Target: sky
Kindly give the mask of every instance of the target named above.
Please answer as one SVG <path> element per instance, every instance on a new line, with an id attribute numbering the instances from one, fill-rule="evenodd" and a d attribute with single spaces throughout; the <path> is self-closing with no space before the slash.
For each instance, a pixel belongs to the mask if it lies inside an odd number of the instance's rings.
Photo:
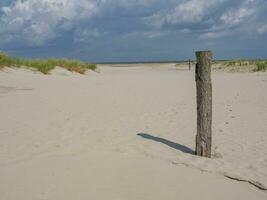
<path id="1" fill-rule="evenodd" d="M 121 62 L 144 61 L 165 61 L 195 59 L 194 52 L 200 50 L 212 50 L 215 59 L 262 58 L 267 58 L 267 0 L 0 0 L 0 50 L 15 56 L 35 58 L 60 57 L 75 59 L 80 59 L 93 62 Z"/>

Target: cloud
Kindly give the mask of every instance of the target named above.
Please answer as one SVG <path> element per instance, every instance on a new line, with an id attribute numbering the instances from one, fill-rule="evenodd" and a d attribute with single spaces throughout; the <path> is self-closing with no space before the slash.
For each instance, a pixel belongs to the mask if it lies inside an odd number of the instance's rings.
<path id="1" fill-rule="evenodd" d="M 115 18 L 121 16 L 116 13 L 122 13 L 126 8 L 125 14 L 128 15 L 130 14 L 135 15 L 141 13 L 135 12 L 141 10 L 136 7 L 144 9 L 148 6 L 160 1 L 158 0 L 137 0 L 133 1 L 125 0 L 48 0 L 14 0 L 13 3 L 9 3 L 9 5 L 0 7 L 0 35 L 2 39 L 0 43 L 17 42 L 35 46 L 42 45 L 52 40 L 73 29 L 74 30 L 73 39 L 74 42 L 83 41 L 91 37 L 95 37 L 100 33 L 96 31 L 98 27 L 92 27 L 88 26 L 92 18 L 96 16 L 110 18 L 110 14 Z M 105 27 L 105 21 L 100 23 Z"/>
<path id="2" fill-rule="evenodd" d="M 260 0 L 239 0 L 234 3 L 229 0 L 186 0 L 176 1 L 170 0 L 163 3 L 159 0 L 136 0 L 134 1 L 126 0 L 25 0 L 16 0 L 7 6 L 1 6 L 0 25 L 0 34 L 2 43 L 17 42 L 35 46 L 42 45 L 63 35 L 70 31 L 73 31 L 71 40 L 75 42 L 84 42 L 105 33 L 111 32 L 117 34 L 128 34 L 132 32 L 146 32 L 148 38 L 158 37 L 172 31 L 181 32 L 186 29 L 188 33 L 199 33 L 202 38 L 215 38 L 227 36 L 234 28 L 239 26 L 254 15 L 257 11 Z"/>
<path id="3" fill-rule="evenodd" d="M 99 0 L 99 3 L 103 5 L 105 4 L 112 5 L 118 5 L 124 7 L 141 6 L 151 5 L 152 4 L 158 1 L 159 0 L 136 0 L 132 1 L 128 0 Z"/>
<path id="4" fill-rule="evenodd" d="M 21 1 L 23 0 L 18 0 L 9 6 L 3 7 L 1 8 L 2 14 L 0 21 L 0 35 L 3 37 L 9 37 L 9 40 L 20 41 L 22 40 L 32 45 L 41 45 L 48 41 L 53 39 L 57 37 L 60 31 L 65 31 L 69 30 L 75 26 L 73 25 L 82 21 L 89 19 L 97 10 L 96 2 L 89 0 L 79 0 L 79 3 L 75 0 L 29 0 Z"/>
<path id="5" fill-rule="evenodd" d="M 267 24 L 264 25 L 259 28 L 257 29 L 259 30 L 257 30 L 259 34 L 263 34 L 267 33 Z"/>
<path id="6" fill-rule="evenodd" d="M 244 31 L 245 28 L 247 32 L 248 31 L 254 31 L 252 27 L 251 30 L 247 30 L 249 26 L 242 26 L 246 23 L 253 20 L 253 19 L 259 11 L 258 0 L 246 0 L 240 4 L 236 7 L 231 7 L 226 9 L 220 16 L 216 21 L 209 29 L 205 30 L 203 34 L 199 37 L 206 39 L 212 39 L 219 38 L 232 35 L 235 34 L 240 31 Z"/>
<path id="7" fill-rule="evenodd" d="M 200 37 L 200 38 L 207 39 L 214 39 L 223 37 L 228 35 L 231 33 L 228 31 L 224 31 L 214 32 L 210 31 L 210 32 L 203 33 Z"/>
<path id="8" fill-rule="evenodd" d="M 246 20 L 246 19 L 254 14 L 256 10 L 254 8 L 246 7 L 245 6 L 238 9 L 232 9 L 223 14 L 220 18 L 224 25 L 231 26 L 235 26 L 240 24 Z"/>
<path id="9" fill-rule="evenodd" d="M 162 29 L 179 30 L 186 29 L 193 33 L 200 34 L 200 38 L 204 39 L 213 38 L 219 38 L 229 36 L 240 30 L 244 28 L 246 22 L 255 20 L 260 12 L 261 10 L 261 6 L 265 4 L 263 0 L 238 0 L 234 2 L 227 0 L 218 0 L 214 1 L 210 0 L 188 0 L 186 1 L 181 1 L 175 5 L 172 9 L 161 10 L 149 16 L 144 18 L 144 23 L 159 30 Z M 249 31 L 253 31 L 252 27 Z"/>
<path id="10" fill-rule="evenodd" d="M 82 43 L 87 41 L 93 38 L 99 37 L 105 33 L 101 33 L 96 29 L 90 29 L 82 28 L 84 29 L 79 29 L 75 30 L 74 37 L 74 43 Z"/>
<path id="11" fill-rule="evenodd" d="M 153 26 L 160 27 L 167 25 L 188 24 L 198 23 L 203 21 L 206 17 L 208 22 L 208 18 L 211 18 L 211 13 L 222 4 L 226 0 L 209 1 L 211 0 L 190 0 L 188 1 L 182 1 L 182 3 L 178 3 L 173 9 L 164 11 L 164 12 L 161 11 L 150 16 L 145 19 L 147 23 Z"/>

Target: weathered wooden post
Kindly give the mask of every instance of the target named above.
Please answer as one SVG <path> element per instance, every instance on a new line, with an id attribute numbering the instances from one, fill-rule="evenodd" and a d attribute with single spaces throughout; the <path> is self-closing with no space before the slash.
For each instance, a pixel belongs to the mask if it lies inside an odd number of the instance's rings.
<path id="1" fill-rule="evenodd" d="M 189 72 L 191 69 L 191 62 L 190 58 L 188 62 L 189 66 Z"/>
<path id="2" fill-rule="evenodd" d="M 196 155 L 208 157 L 211 158 L 212 130 L 212 90 L 211 75 L 212 55 L 212 51 L 197 51 L 196 54 L 197 61 L 195 75 L 196 82 L 197 100 L 197 125 L 196 148 Z"/>

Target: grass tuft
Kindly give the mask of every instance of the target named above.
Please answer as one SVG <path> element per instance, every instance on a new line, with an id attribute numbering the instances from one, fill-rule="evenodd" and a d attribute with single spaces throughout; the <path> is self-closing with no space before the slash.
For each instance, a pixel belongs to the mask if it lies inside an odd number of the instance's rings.
<path id="1" fill-rule="evenodd" d="M 250 61 L 242 59 L 238 60 L 234 60 L 228 61 L 226 63 L 227 66 L 246 66 L 250 64 Z"/>
<path id="2" fill-rule="evenodd" d="M 267 67 L 266 69 L 267 61 L 265 60 L 252 60 L 241 59 L 237 60 L 223 61 L 221 63 L 217 64 L 214 65 L 214 68 L 217 69 L 232 72 L 251 72 L 262 71 L 266 71 Z"/>
<path id="3" fill-rule="evenodd" d="M 24 67 L 37 70 L 43 73 L 44 74 L 50 74 L 48 73 L 56 67 L 56 66 L 64 68 L 72 72 L 76 72 L 82 74 L 83 74 L 88 70 L 96 70 L 97 66 L 96 64 L 92 64 L 76 60 L 60 59 L 23 59 L 7 56 L 9 55 L 0 52 L 0 69 L 4 67 Z"/>
<path id="4" fill-rule="evenodd" d="M 257 62 L 256 65 L 255 71 L 266 71 L 267 69 L 267 61 L 263 62 Z"/>

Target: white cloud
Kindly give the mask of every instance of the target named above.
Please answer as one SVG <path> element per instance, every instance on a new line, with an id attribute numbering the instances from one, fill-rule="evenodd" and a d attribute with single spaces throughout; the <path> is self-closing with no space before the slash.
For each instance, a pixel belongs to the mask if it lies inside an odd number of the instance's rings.
<path id="1" fill-rule="evenodd" d="M 257 0 L 247 0 L 240 4 L 241 5 L 237 8 L 230 8 L 221 14 L 219 18 L 214 25 L 207 30 L 199 37 L 201 38 L 208 39 L 212 39 L 219 38 L 227 36 L 232 35 L 241 30 L 244 28 L 242 25 L 243 24 L 253 18 L 253 17 L 257 12 L 259 8 L 257 6 Z M 248 27 L 247 25 L 246 30 L 247 31 L 248 29 L 249 25 Z"/>
<path id="2" fill-rule="evenodd" d="M 105 33 L 101 33 L 96 29 L 89 29 L 83 28 L 85 29 L 79 29 L 75 30 L 74 37 L 74 42 L 77 43 L 85 42 L 92 38 L 95 38 L 100 36 Z"/>
<path id="3" fill-rule="evenodd" d="M 228 36 L 234 34 L 240 30 L 244 27 L 245 22 L 252 21 L 256 18 L 261 9 L 260 7 L 263 0 L 240 0 L 233 3 L 231 0 L 181 0 L 172 9 L 162 10 L 159 11 L 150 16 L 144 18 L 144 22 L 149 25 L 159 30 L 163 28 L 168 29 L 174 29 L 175 31 L 185 29 L 189 30 L 189 31 L 201 34 L 200 38 L 218 38 Z M 253 26 L 247 26 L 246 30 Z M 250 31 L 253 31 L 252 27 Z"/>
<path id="4" fill-rule="evenodd" d="M 149 5 L 158 1 L 160 0 L 99 0 L 99 3 L 103 5 L 104 4 L 108 4 L 119 5 L 123 7 L 141 6 Z"/>
<path id="5" fill-rule="evenodd" d="M 267 33 L 267 24 L 264 25 L 257 30 L 259 34 L 263 34 Z"/>
<path id="6" fill-rule="evenodd" d="M 242 7 L 238 9 L 232 9 L 222 15 L 220 19 L 222 20 L 225 25 L 232 26 L 238 25 L 243 22 L 249 17 L 253 15 L 255 12 L 256 11 L 252 8 L 246 7 Z"/>
<path id="7" fill-rule="evenodd" d="M 159 0 L 13 0 L 15 2 L 5 7 L 0 7 L 0 43 L 19 42 L 29 45 L 43 45 L 68 31 L 72 34 L 69 39 L 75 42 L 83 42 L 107 33 L 108 32 L 118 32 L 118 34 L 130 35 L 134 32 L 149 38 L 153 38 L 163 36 L 172 32 L 192 34 L 195 33 L 202 33 L 201 38 L 215 38 L 224 37 L 229 35 L 243 25 L 257 14 L 258 8 L 264 0 L 238 0 L 234 2 L 230 0 L 169 0 L 165 1 Z M 266 28 L 262 27 L 257 30 L 262 34 L 266 32 Z M 92 21 L 94 16 L 98 16 L 97 21 Z M 102 34 L 98 30 L 103 30 Z M 144 20 L 146 26 L 144 28 Z"/>
<path id="8" fill-rule="evenodd" d="M 137 6 L 141 7 L 143 6 L 147 6 L 160 0 L 136 0 L 132 1 L 130 0 L 16 0 L 15 2 L 8 6 L 0 8 L 2 15 L 0 15 L 0 34 L 1 38 L 7 38 L 4 40 L 2 39 L 0 42 L 21 41 L 29 45 L 41 45 L 53 39 L 62 34 L 62 32 L 74 29 L 74 41 L 83 41 L 89 38 L 98 36 L 98 33 L 94 27 L 91 31 L 87 27 L 83 27 L 91 18 L 97 14 L 102 14 L 112 7 L 119 7 L 120 9 L 129 8 L 133 10 Z"/>
<path id="9" fill-rule="evenodd" d="M 147 23 L 157 27 L 160 27 L 166 24 L 173 25 L 185 23 L 195 23 L 200 22 L 202 21 L 204 17 L 208 16 L 211 12 L 223 2 L 226 0 L 218 0 L 214 1 L 206 0 L 188 0 L 178 4 L 175 8 L 169 11 L 163 12 L 159 12 L 145 19 Z"/>
<path id="10" fill-rule="evenodd" d="M 200 38 L 207 39 L 214 39 L 223 37 L 228 35 L 231 33 L 228 31 L 221 31 L 215 32 L 209 31 L 211 32 L 207 32 L 201 35 Z"/>
<path id="11" fill-rule="evenodd" d="M 144 36 L 151 39 L 153 38 L 157 38 L 167 34 L 167 32 L 153 31 L 146 31 L 148 32 L 144 32 Z"/>
<path id="12" fill-rule="evenodd" d="M 89 19 L 97 10 L 96 1 L 92 0 L 78 0 L 80 1 L 72 0 L 17 0 L 12 4 L 8 7 L 2 7 L 1 9 L 3 14 L 0 19 L 0 35 L 9 35 L 9 38 L 13 36 L 13 40 L 17 40 L 24 39 L 28 43 L 34 45 L 40 45 L 56 37 L 58 31 L 63 30 L 68 30 L 72 28 L 74 23 L 84 20 Z"/>

